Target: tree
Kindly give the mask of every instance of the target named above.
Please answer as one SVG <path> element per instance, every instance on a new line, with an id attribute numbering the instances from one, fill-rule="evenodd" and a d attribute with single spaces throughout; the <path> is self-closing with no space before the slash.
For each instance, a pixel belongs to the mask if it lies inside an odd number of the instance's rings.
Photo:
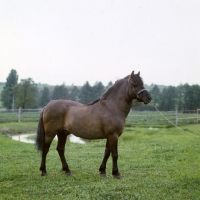
<path id="1" fill-rule="evenodd" d="M 177 100 L 176 98 L 177 103 L 175 104 L 177 104 L 177 108 L 179 111 L 183 111 L 184 109 L 184 88 L 183 90 L 184 86 L 183 85 L 179 85 L 176 89 L 177 96 Z"/>
<path id="2" fill-rule="evenodd" d="M 16 107 L 20 107 L 24 109 L 27 108 L 32 108 L 36 106 L 37 104 L 37 95 L 38 93 L 37 86 L 31 78 L 27 78 L 29 79 L 22 79 L 20 83 L 14 86 L 13 91 L 13 92 L 16 97 L 15 103 Z"/>
<path id="3" fill-rule="evenodd" d="M 52 99 L 56 100 L 59 99 L 68 99 L 68 90 L 64 84 L 63 84 L 59 86 L 58 85 L 56 86 L 55 87 L 53 91 Z"/>
<path id="4" fill-rule="evenodd" d="M 182 110 L 192 110 L 197 108 L 200 104 L 200 87 L 198 85 L 194 85 L 190 86 L 189 84 L 184 84 L 181 89 L 182 89 Z M 180 105 L 179 106 L 180 108 Z"/>
<path id="5" fill-rule="evenodd" d="M 12 69 L 7 78 L 7 82 L 6 82 L 5 86 L 2 91 L 1 98 L 2 101 L 4 106 L 8 109 L 11 109 L 12 108 L 13 100 L 14 100 L 13 87 L 17 84 L 18 80 L 18 78 L 17 71 L 13 69 Z"/>
<path id="6" fill-rule="evenodd" d="M 69 95 L 69 99 L 73 101 L 79 101 L 79 90 L 76 86 L 72 86 L 72 87 L 71 91 Z"/>
<path id="7" fill-rule="evenodd" d="M 193 92 L 193 98 L 192 105 L 192 109 L 200 108 L 200 86 L 198 85 L 192 85 L 191 88 Z"/>
<path id="8" fill-rule="evenodd" d="M 151 95 L 153 100 L 153 104 L 157 107 L 160 99 L 160 91 L 157 85 L 154 85 L 151 91 L 150 92 Z"/>
<path id="9" fill-rule="evenodd" d="M 39 106 L 43 107 L 48 103 L 50 102 L 50 92 L 48 87 L 44 87 L 41 93 L 40 101 L 39 102 Z"/>
<path id="10" fill-rule="evenodd" d="M 93 89 L 92 97 L 93 95 L 93 100 L 98 98 L 104 93 L 105 89 L 105 88 L 101 82 L 98 82 L 93 86 L 92 91 Z"/>
<path id="11" fill-rule="evenodd" d="M 104 88 L 107 89 L 109 88 L 114 84 L 110 81 L 106 87 Z"/>
<path id="12" fill-rule="evenodd" d="M 161 99 L 159 105 L 159 109 L 162 110 L 166 111 L 175 110 L 176 108 L 176 92 L 175 87 L 171 86 L 164 88 L 161 94 Z"/>
<path id="13" fill-rule="evenodd" d="M 92 94 L 92 88 L 89 83 L 90 82 L 87 82 L 81 87 L 80 92 L 80 102 L 84 104 L 86 104 L 94 100 Z"/>

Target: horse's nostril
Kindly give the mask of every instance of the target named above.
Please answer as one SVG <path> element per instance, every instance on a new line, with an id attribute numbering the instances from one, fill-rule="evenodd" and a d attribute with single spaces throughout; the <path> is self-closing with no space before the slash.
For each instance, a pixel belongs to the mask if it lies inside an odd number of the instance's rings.
<path id="1" fill-rule="evenodd" d="M 146 97 L 149 99 L 147 100 L 152 100 L 151 96 Z"/>

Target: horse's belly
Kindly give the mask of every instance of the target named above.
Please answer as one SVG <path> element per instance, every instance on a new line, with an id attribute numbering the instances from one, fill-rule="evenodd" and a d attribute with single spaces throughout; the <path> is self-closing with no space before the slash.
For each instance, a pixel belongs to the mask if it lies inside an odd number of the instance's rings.
<path id="1" fill-rule="evenodd" d="M 102 139 L 106 138 L 105 134 L 102 133 L 102 132 L 87 130 L 72 130 L 71 133 L 76 136 L 84 139 Z"/>
<path id="2" fill-rule="evenodd" d="M 92 118 L 94 119 L 88 120 L 88 118 L 83 117 L 85 118 L 74 118 L 70 120 L 70 119 L 66 121 L 66 128 L 69 132 L 78 137 L 80 137 L 86 139 L 101 139 L 106 138 L 106 136 L 104 132 L 103 131 L 102 132 L 103 128 L 100 122 L 100 119 L 97 119 L 99 120 Z"/>

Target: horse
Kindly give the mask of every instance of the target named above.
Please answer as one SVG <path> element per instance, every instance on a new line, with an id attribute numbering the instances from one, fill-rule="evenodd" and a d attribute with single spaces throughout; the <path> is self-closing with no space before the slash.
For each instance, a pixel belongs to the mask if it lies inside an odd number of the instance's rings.
<path id="1" fill-rule="evenodd" d="M 111 153 L 112 157 L 112 174 L 114 178 L 121 179 L 121 175 L 119 171 L 117 162 L 118 158 L 118 138 L 123 132 L 125 124 L 125 120 L 132 106 L 132 100 L 134 99 L 147 105 L 152 99 L 148 91 L 144 88 L 144 84 L 139 72 L 135 75 L 133 70 L 131 74 L 117 81 L 98 99 L 91 103 L 85 105 L 74 101 L 66 100 L 52 100 L 44 107 L 40 114 L 38 125 L 36 141 L 36 147 L 41 153 L 42 158 L 40 168 L 41 176 L 47 175 L 46 166 L 46 157 L 53 139 L 57 134 L 58 141 L 56 151 L 57 149 L 62 165 L 62 169 L 66 175 L 72 175 L 65 157 L 65 147 L 67 136 L 70 134 L 86 139 L 92 140 L 93 139 L 106 139 L 105 153 L 99 169 L 100 176 L 106 177 L 106 163 Z"/>

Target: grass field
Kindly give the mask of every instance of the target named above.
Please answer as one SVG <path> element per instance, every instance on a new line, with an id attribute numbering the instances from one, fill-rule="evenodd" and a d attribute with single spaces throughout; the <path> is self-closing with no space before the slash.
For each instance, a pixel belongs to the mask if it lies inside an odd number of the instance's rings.
<path id="1" fill-rule="evenodd" d="M 119 159 L 118 163 L 120 171 L 123 176 L 122 180 L 113 179 L 111 175 L 111 158 L 108 162 L 107 167 L 108 178 L 101 178 L 98 174 L 98 169 L 103 156 L 105 140 L 100 140 L 89 142 L 85 144 L 76 144 L 67 142 L 66 149 L 66 155 L 73 177 L 67 177 L 60 171 L 61 165 L 58 155 L 55 149 L 57 144 L 54 141 L 47 157 L 47 163 L 48 177 L 41 177 L 39 172 L 40 158 L 40 154 L 35 150 L 34 145 L 13 141 L 2 134 L 6 126 L 8 130 L 18 132 L 28 132 L 37 127 L 37 123 L 9 123 L 0 125 L 0 199 L 39 199 L 43 200 L 52 199 L 121 199 L 140 199 L 144 200 L 151 199 L 181 199 L 199 199 L 200 195 L 200 138 L 192 136 L 175 128 L 161 128 L 157 129 L 137 128 L 126 128 L 119 140 Z M 196 135 L 200 136 L 200 125 L 188 125 L 181 128 Z"/>

